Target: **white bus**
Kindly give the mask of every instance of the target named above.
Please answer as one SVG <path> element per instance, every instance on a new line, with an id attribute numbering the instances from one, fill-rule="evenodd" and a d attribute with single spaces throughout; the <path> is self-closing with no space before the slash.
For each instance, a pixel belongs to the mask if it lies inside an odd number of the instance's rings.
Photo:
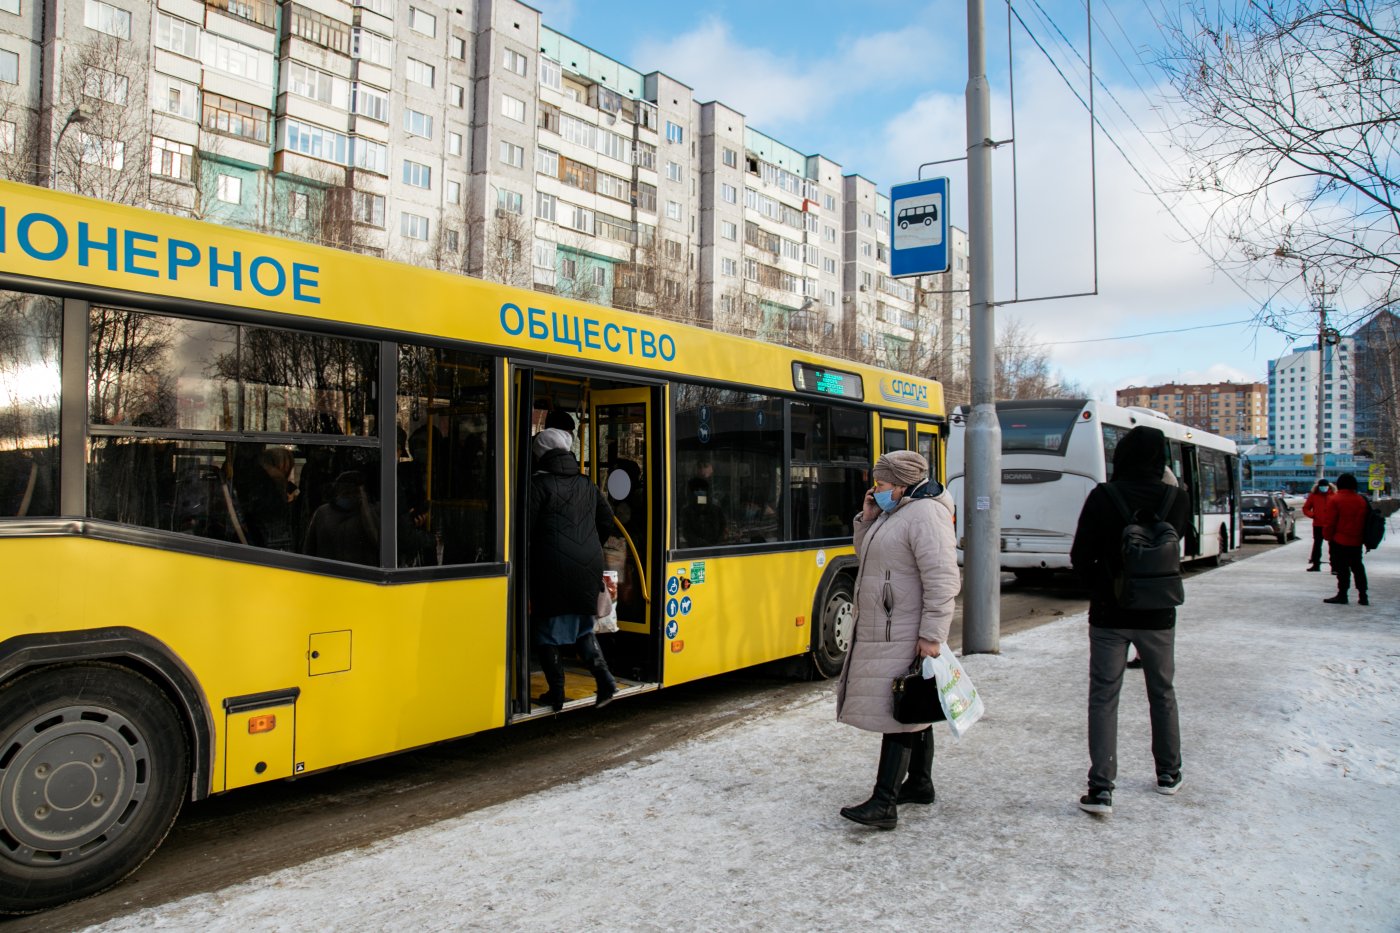
<path id="1" fill-rule="evenodd" d="M 1162 429 L 1168 444 L 1167 462 L 1191 504 L 1191 525 L 1182 541 L 1183 559 L 1218 564 L 1222 555 L 1239 544 L 1237 447 L 1234 441 L 1170 421 L 1165 415 L 1147 408 L 1122 407 L 1085 399 L 1037 399 L 1000 401 L 996 405 L 1001 432 L 1001 568 L 1024 580 L 1071 568 L 1070 551 L 1083 502 L 1096 484 L 1111 479 L 1113 452 L 1119 439 L 1137 424 Z M 957 505 L 958 555 L 962 562 L 966 512 L 963 501 L 965 440 L 968 409 L 960 406 L 952 413 L 947 455 L 948 487 Z"/>

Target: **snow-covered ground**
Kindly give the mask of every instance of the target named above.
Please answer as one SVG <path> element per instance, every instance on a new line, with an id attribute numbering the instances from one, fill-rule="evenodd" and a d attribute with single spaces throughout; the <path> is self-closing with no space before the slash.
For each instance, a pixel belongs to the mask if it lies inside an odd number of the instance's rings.
<path id="1" fill-rule="evenodd" d="M 963 663 L 986 700 L 988 715 L 958 743 L 939 725 L 934 807 L 905 806 L 896 832 L 873 831 L 839 818 L 838 807 L 865 799 L 872 781 L 879 737 L 835 724 L 830 690 L 631 765 L 250 882 L 133 913 L 94 930 L 289 930 L 960 930 L 1400 930 L 1400 540 L 1390 539 L 1369 556 L 1372 607 L 1323 605 L 1333 582 L 1329 575 L 1304 573 L 1306 540 L 1190 580 L 1178 625 L 1177 658 L 1185 784 L 1176 798 L 1156 794 L 1141 673 L 1128 671 L 1120 714 L 1120 773 L 1112 817 L 1089 816 L 1075 806 L 1085 775 L 1086 624 L 1082 614 L 1004 639 L 1000 656 L 970 656 Z"/>

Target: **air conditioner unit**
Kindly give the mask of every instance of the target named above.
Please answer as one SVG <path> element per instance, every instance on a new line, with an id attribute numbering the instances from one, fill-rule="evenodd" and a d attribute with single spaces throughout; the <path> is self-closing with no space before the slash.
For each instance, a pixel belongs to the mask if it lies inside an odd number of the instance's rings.
<path id="1" fill-rule="evenodd" d="M 867 286 L 863 284 L 859 286 L 859 291 L 862 292 L 866 292 L 867 290 Z"/>
<path id="2" fill-rule="evenodd" d="M 851 303 L 853 299 L 851 295 L 842 295 L 842 303 Z"/>

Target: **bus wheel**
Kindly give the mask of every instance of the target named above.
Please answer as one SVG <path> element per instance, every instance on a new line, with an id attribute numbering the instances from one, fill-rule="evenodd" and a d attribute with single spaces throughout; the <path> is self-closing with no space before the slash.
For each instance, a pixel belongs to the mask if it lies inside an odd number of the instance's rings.
<path id="1" fill-rule="evenodd" d="M 189 790 L 190 762 L 184 727 L 169 699 L 148 678 L 113 664 L 89 664 L 42 669 L 25 675 L 0 688 L 0 913 L 29 913 L 95 894 L 119 882 L 143 863 L 167 835 Z"/>
<path id="2" fill-rule="evenodd" d="M 846 655 L 853 641 L 855 618 L 852 581 L 849 576 L 839 575 L 832 580 L 823 600 L 820 622 L 813 634 L 813 661 L 819 675 L 827 679 L 839 675 Z"/>
<path id="3" fill-rule="evenodd" d="M 1218 533 L 1218 549 L 1216 553 L 1203 562 L 1210 567 L 1218 567 L 1222 564 L 1223 557 L 1229 548 L 1229 537 L 1228 532 L 1223 526 Z"/>

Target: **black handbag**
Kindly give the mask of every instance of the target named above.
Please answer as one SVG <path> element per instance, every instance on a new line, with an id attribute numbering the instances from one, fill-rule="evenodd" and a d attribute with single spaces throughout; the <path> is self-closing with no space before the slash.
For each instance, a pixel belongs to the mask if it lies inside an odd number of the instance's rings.
<path id="1" fill-rule="evenodd" d="M 895 721 L 905 724 L 915 724 L 937 722 L 946 720 L 939 697 L 936 680 L 932 678 L 924 679 L 921 674 L 921 658 L 916 657 L 907 673 L 894 678 L 892 682 L 892 711 Z"/>

